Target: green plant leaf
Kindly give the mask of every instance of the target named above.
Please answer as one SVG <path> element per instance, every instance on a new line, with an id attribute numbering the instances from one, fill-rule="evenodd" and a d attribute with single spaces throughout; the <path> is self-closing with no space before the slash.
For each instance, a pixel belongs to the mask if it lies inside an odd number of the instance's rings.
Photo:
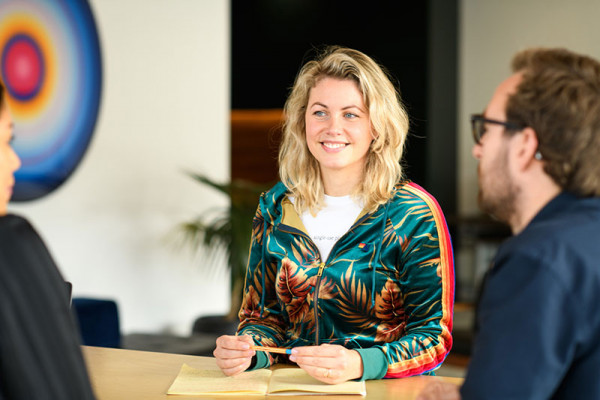
<path id="1" fill-rule="evenodd" d="M 272 184 L 259 184 L 243 180 L 234 180 L 228 183 L 219 183 L 203 175 L 188 171 L 184 172 L 197 182 L 204 186 L 229 196 L 230 202 L 229 207 L 208 210 L 191 221 L 185 222 L 179 225 L 178 230 L 180 238 L 177 242 L 186 247 L 190 247 L 194 252 L 202 249 L 207 252 L 207 256 L 212 258 L 224 251 L 226 254 L 231 275 L 231 286 L 238 289 L 243 286 L 251 235 L 252 221 L 257 208 L 260 194 L 269 188 Z M 232 311 L 239 309 L 239 304 L 232 304 Z M 233 298 L 240 298 L 240 296 L 233 296 Z"/>

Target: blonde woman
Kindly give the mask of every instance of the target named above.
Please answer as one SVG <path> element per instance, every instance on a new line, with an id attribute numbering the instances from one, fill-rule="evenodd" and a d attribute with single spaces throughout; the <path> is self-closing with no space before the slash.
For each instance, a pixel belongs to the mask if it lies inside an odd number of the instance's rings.
<path id="1" fill-rule="evenodd" d="M 452 249 L 444 217 L 434 198 L 421 188 L 403 178 L 400 162 L 408 129 L 408 118 L 396 90 L 381 67 L 365 54 L 348 48 L 330 47 L 301 68 L 285 106 L 285 122 L 279 156 L 281 182 L 262 195 L 254 221 L 243 303 L 237 335 L 219 337 L 214 354 L 224 374 L 234 375 L 245 370 L 266 367 L 287 358 L 324 383 L 337 383 L 354 379 L 379 379 L 385 377 L 403 377 L 431 372 L 441 364 L 451 347 L 451 337 L 454 282 Z M 251 345 L 291 348 L 290 356 L 252 350 Z"/>

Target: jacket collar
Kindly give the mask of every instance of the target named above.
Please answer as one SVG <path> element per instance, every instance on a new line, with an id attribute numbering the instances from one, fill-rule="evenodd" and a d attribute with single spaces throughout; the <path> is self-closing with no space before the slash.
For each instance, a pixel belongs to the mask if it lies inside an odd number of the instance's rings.
<path id="1" fill-rule="evenodd" d="M 538 223 L 553 217 L 555 215 L 561 211 L 569 207 L 577 198 L 575 194 L 569 192 L 563 191 L 547 203 L 535 216 L 530 222 L 528 226 Z"/>

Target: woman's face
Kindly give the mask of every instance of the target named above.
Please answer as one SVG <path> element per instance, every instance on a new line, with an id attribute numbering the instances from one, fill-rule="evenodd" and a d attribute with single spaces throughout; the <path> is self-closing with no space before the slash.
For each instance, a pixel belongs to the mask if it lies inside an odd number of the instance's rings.
<path id="1" fill-rule="evenodd" d="M 0 215 L 5 215 L 7 212 L 7 206 L 13 191 L 14 181 L 14 173 L 21 165 L 19 158 L 13 150 L 11 146 L 13 126 L 12 119 L 8 108 L 5 103 L 0 109 Z"/>
<path id="2" fill-rule="evenodd" d="M 331 78 L 324 78 L 317 83 L 315 87 L 311 89 L 305 115 L 307 144 L 311 153 L 319 163 L 322 174 L 343 172 L 342 176 L 362 176 L 370 145 L 373 139 L 370 118 L 361 93 L 356 83 L 351 80 L 343 80 Z"/>

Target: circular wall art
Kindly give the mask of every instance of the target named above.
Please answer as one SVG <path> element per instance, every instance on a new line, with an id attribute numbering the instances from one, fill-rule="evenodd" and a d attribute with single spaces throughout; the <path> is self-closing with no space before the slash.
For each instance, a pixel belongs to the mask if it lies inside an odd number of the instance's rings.
<path id="1" fill-rule="evenodd" d="M 52 1 L 10 0 L 0 2 L 0 77 L 6 88 L 14 125 L 14 149 L 21 159 L 23 165 L 15 174 L 16 181 L 12 200 L 19 201 L 37 199 L 51 192 L 65 182 L 80 162 L 91 140 L 98 114 L 101 94 L 102 74 L 100 48 L 95 22 L 89 4 L 85 1 L 56 0 Z"/>

